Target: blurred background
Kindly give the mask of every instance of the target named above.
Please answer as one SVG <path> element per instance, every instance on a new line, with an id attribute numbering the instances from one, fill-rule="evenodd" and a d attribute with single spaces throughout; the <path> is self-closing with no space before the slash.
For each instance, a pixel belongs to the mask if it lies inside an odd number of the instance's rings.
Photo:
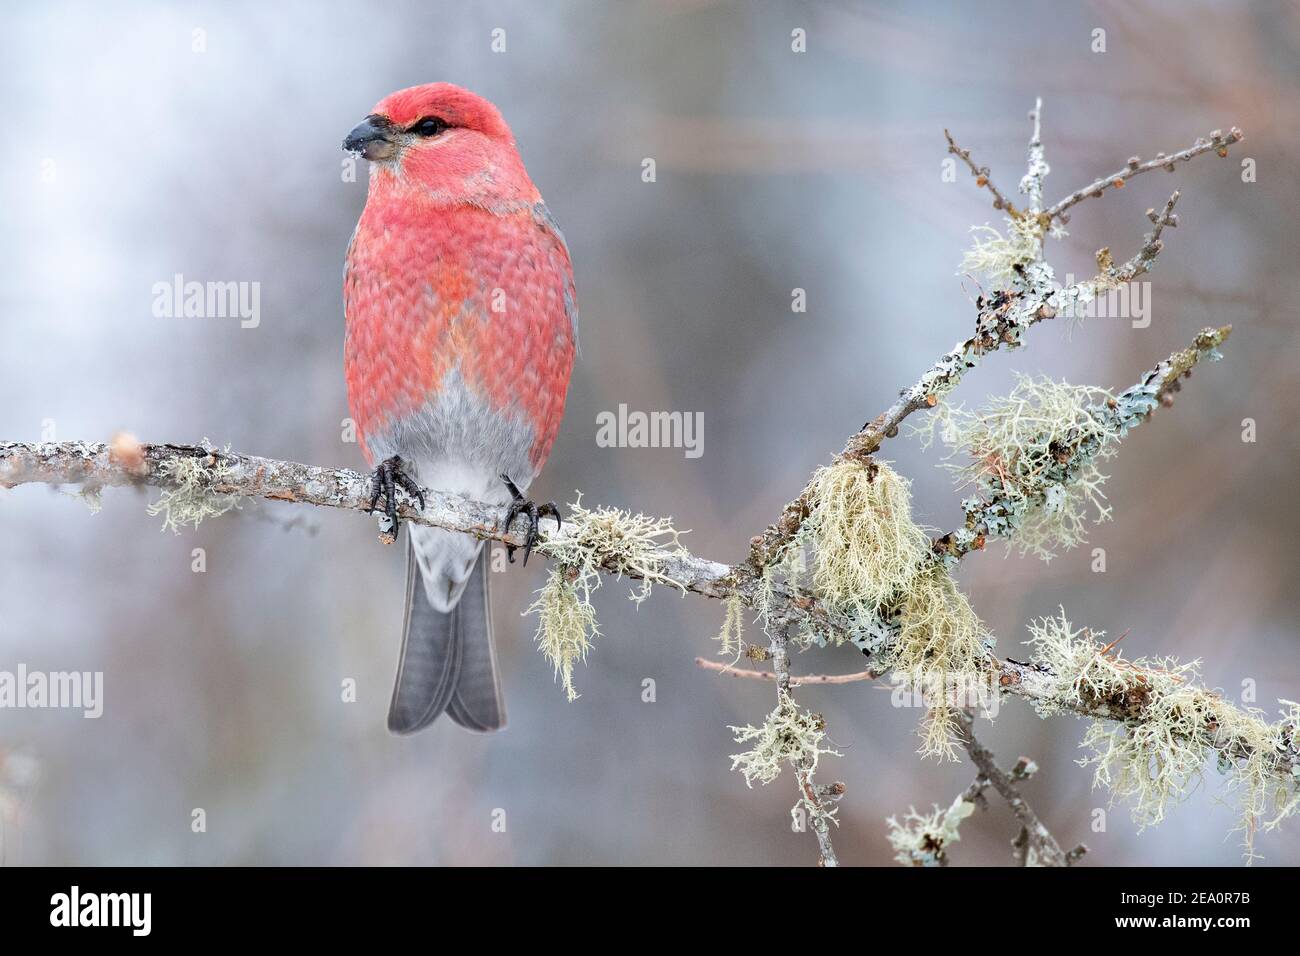
<path id="1" fill-rule="evenodd" d="M 1181 187 L 1180 221 L 1152 275 L 1150 328 L 1115 319 L 1036 326 L 1024 351 L 994 355 L 953 397 L 971 403 L 1009 388 L 1016 369 L 1122 389 L 1206 324 L 1234 323 L 1224 362 L 1199 370 L 1174 407 L 1131 435 L 1109 471 L 1114 521 L 1049 564 L 990 551 L 963 563 L 959 579 L 1006 653 L 1017 656 L 1026 620 L 1064 608 L 1074 622 L 1127 637 L 1126 653 L 1204 658 L 1206 683 L 1274 713 L 1276 698 L 1300 699 L 1294 476 L 1298 462 L 1296 206 L 1300 17 L 1293 3 L 472 3 L 45 3 L 3 13 L 4 169 L 0 185 L 0 439 L 104 439 L 123 428 L 148 441 L 211 441 L 250 454 L 362 468 L 358 447 L 343 440 L 341 263 L 366 191 L 364 168 L 349 182 L 340 140 L 390 90 L 438 79 L 467 86 L 497 102 L 573 251 L 583 342 L 564 428 L 534 496 L 618 505 L 674 517 L 695 553 L 730 563 L 857 427 L 973 328 L 972 284 L 955 274 L 972 225 L 1001 221 L 965 170 L 944 182 L 945 126 L 1011 194 L 1023 172 L 1028 108 L 1042 95 L 1050 202 L 1124 163 L 1238 124 L 1247 136 L 1226 161 L 1210 155 L 1081 205 L 1049 255 L 1059 274 L 1091 275 L 1098 246 L 1127 259 L 1149 226 L 1143 212 Z M 181 534 L 162 533 L 141 492 L 107 490 L 100 514 L 55 489 L 27 486 L 0 493 L 0 669 L 103 671 L 104 717 L 90 721 L 74 710 L 0 711 L 5 862 L 29 864 L 804 864 L 816 859 L 812 836 L 790 832 L 791 777 L 752 791 L 729 768 L 730 724 L 758 723 L 773 705 L 772 686 L 704 673 L 692 660 L 715 654 L 721 607 L 661 590 L 638 611 L 611 580 L 596 597 L 603 632 L 568 704 L 520 614 L 545 576 L 541 561 L 494 576 L 494 607 L 511 725 L 499 736 L 472 736 L 445 720 L 411 739 L 389 736 L 384 721 L 400 639 L 404 550 L 380 546 L 370 518 L 259 503 Z M 1063 844 L 1089 843 L 1088 865 L 1238 863 L 1241 857 L 1215 768 L 1164 824 L 1138 836 L 1123 806 L 1092 827 L 1108 798 L 1075 763 L 1085 723 L 1067 716 L 1045 722 L 1014 700 L 982 734 L 1007 766 L 1026 753 L 1043 768 L 1025 793 Z M 884 817 L 952 800 L 973 778 L 970 764 L 925 764 L 915 755 L 917 711 L 890 707 L 889 688 L 861 684 L 801 690 L 844 754 L 820 774 L 847 783 L 834 841 L 845 864 L 891 864 Z M 154 317 L 152 287 L 175 277 L 260 283 L 261 322 Z M 628 408 L 703 414 L 703 452 L 598 447 L 597 414 Z M 961 512 L 938 453 L 899 438 L 886 451 L 913 480 L 919 520 L 950 528 Z M 1015 825 L 999 803 L 965 823 L 953 864 L 1007 864 Z M 1300 822 L 1257 839 L 1266 864 L 1300 864 Z M 862 659 L 848 648 L 798 656 L 799 672 L 859 671 Z M 1255 160 L 1258 181 L 1242 182 L 1241 159 Z M 1093 573 L 1093 547 L 1106 549 L 1106 573 Z M 807 312 L 791 311 L 794 288 L 806 290 Z"/>

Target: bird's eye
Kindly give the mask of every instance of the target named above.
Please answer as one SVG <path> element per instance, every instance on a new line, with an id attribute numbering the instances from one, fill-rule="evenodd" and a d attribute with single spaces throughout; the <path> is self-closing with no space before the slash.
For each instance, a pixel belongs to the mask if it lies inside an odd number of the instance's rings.
<path id="1" fill-rule="evenodd" d="M 437 135 L 448 128 L 446 123 L 437 117 L 425 117 L 416 123 L 410 130 L 418 135 L 429 137 Z"/>

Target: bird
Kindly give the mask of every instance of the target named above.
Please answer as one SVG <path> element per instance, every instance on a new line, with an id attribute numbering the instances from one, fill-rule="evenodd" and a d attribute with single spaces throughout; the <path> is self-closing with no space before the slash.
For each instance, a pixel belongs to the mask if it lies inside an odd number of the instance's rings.
<path id="1" fill-rule="evenodd" d="M 537 541 L 539 517 L 562 518 L 553 502 L 537 505 L 523 496 L 546 462 L 560 429 L 577 346 L 577 303 L 570 252 L 563 235 L 528 174 L 509 127 L 494 103 L 459 86 L 438 81 L 386 95 L 344 139 L 343 149 L 371 163 L 366 202 L 347 250 L 344 274 L 345 374 L 349 407 L 363 456 L 373 469 L 371 512 L 383 497 L 392 535 L 397 533 L 396 494 L 401 488 L 424 508 L 423 486 L 502 506 L 507 530 L 521 513 L 528 519 L 523 562 Z M 445 711 L 461 727 L 484 733 L 501 729 L 506 722 L 489 607 L 490 553 L 479 538 L 408 522 L 406 601 L 400 659 L 387 722 L 392 733 L 409 734 L 429 726 Z"/>

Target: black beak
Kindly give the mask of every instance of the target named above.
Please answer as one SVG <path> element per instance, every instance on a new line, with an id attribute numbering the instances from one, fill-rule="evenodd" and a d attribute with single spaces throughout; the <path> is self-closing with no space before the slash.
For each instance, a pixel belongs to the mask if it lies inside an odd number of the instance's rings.
<path id="1" fill-rule="evenodd" d="M 393 136 L 394 127 L 386 117 L 373 113 L 349 133 L 342 146 L 344 150 L 363 156 L 371 161 L 389 159 L 397 149 Z"/>

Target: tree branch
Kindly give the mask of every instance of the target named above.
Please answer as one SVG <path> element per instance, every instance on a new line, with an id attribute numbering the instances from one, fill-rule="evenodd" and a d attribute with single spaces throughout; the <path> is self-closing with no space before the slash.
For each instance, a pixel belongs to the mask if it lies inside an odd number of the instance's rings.
<path id="1" fill-rule="evenodd" d="M 1144 162 L 1137 156 L 1131 157 L 1123 168 L 1073 192 L 1044 211 L 1044 215 L 1067 223 L 1069 218 L 1065 211 L 1087 198 L 1100 197 L 1107 188 L 1123 188 L 1128 179 L 1145 172 L 1160 168 L 1173 172 L 1177 162 L 1184 162 L 1214 149 L 1220 157 L 1227 157 L 1229 146 L 1243 140 L 1244 134 L 1238 127 L 1232 127 L 1226 135 L 1220 130 L 1211 131 L 1208 138 L 1200 138 L 1191 146 L 1167 156 L 1163 153 L 1157 153 L 1154 159 Z"/>
<path id="2" fill-rule="evenodd" d="M 852 673 L 831 675 L 790 675 L 789 682 L 791 687 L 818 685 L 837 685 L 877 679 L 883 674 L 873 670 Z M 774 681 L 777 677 L 773 672 L 747 669 L 739 669 L 727 664 L 701 657 L 695 657 L 695 664 L 701 668 L 725 676 L 766 681 Z"/>
<path id="3" fill-rule="evenodd" d="M 1016 783 L 1029 777 L 1028 762 L 1023 758 L 1016 764 L 1016 770 L 1009 774 L 997 768 L 995 756 L 977 740 L 973 733 L 973 718 L 967 711 L 959 709 L 954 714 L 960 730 L 959 739 L 979 771 L 976 781 L 963 797 L 973 802 L 980 796 L 987 785 L 992 785 L 1004 799 L 1023 828 L 1018 844 L 1023 841 L 1024 853 L 1019 856 L 1022 865 L 1029 865 L 1031 850 L 1037 863 L 1050 867 L 1065 867 L 1071 865 L 1087 851 L 1082 845 L 1067 853 L 1063 850 L 1020 793 Z"/>
<path id="4" fill-rule="evenodd" d="M 931 367 L 882 414 L 866 424 L 850 438 L 837 458 L 862 461 L 877 451 L 886 439 L 896 437 L 903 421 L 914 412 L 934 407 L 943 396 L 955 389 L 967 372 L 979 365 L 985 355 L 1005 346 L 1011 350 L 1021 345 L 1024 332 L 1041 321 L 1050 320 L 1078 299 L 1082 289 L 1130 281 L 1147 272 L 1164 247 L 1160 236 L 1165 227 L 1178 225 L 1172 210 L 1180 195 L 1175 191 L 1159 215 L 1152 210 L 1147 214 L 1154 224 L 1137 253 L 1118 268 L 1111 266 L 1095 279 L 1058 289 L 1038 286 L 1030 290 L 1002 290 L 977 298 L 976 334 L 958 344 Z M 777 558 L 799 530 L 813 508 L 808 488 L 784 507 L 778 520 L 750 541 L 749 570 L 756 574 Z"/>
<path id="5" fill-rule="evenodd" d="M 794 770 L 802 801 L 809 814 L 809 825 L 815 836 L 819 847 L 818 865 L 824 867 L 839 867 L 830 836 L 830 827 L 835 821 L 832 813 L 826 804 L 836 801 L 844 792 L 843 783 L 837 783 L 824 788 L 814 783 L 811 762 L 803 756 L 794 761 Z M 777 689 L 778 702 L 784 699 L 792 702 L 790 664 L 787 636 L 783 628 L 777 627 L 772 629 L 770 649 L 773 676 Z"/>
<path id="6" fill-rule="evenodd" d="M 76 441 L 45 443 L 0 442 L 0 489 L 31 483 L 79 485 L 92 492 L 108 486 L 148 486 L 174 491 L 189 483 L 212 495 L 254 498 L 366 512 L 370 501 L 370 477 L 347 469 L 326 468 L 182 444 L 142 444 L 121 436 L 111 444 Z M 745 565 L 730 566 L 696 556 L 681 548 L 659 554 L 661 572 L 686 591 L 715 599 L 737 597 L 749 607 L 764 607 L 759 578 Z M 421 513 L 405 495 L 397 505 L 402 520 L 522 546 L 522 534 L 498 527 L 503 516 L 497 507 L 433 489 L 424 489 L 426 507 Z M 863 624 L 828 606 L 804 589 L 775 583 L 766 607 L 774 632 L 784 633 L 784 627 L 804 624 L 834 641 L 851 641 L 862 647 Z M 1034 664 L 990 658 L 991 675 L 1004 695 L 1044 702 L 1057 700 L 1052 675 Z M 1230 328 L 1203 331 L 1194 344 L 1156 365 L 1131 391 L 1154 387 L 1160 395 L 1225 339 Z M 1131 721 L 1134 710 L 1122 694 L 1110 699 L 1067 704 L 1065 709 L 1084 717 Z M 1233 759 L 1250 755 L 1249 747 L 1239 740 L 1218 739 L 1213 746 Z M 606 573 L 638 577 L 619 564 L 616 555 L 596 555 Z M 1292 764 L 1283 757 L 1269 766 L 1272 774 L 1286 780 Z M 1135 669 L 1133 695 L 1142 693 L 1143 674 Z M 884 644 L 863 647 L 872 655 L 888 649 Z M 541 551 L 551 536 L 543 530 Z M 974 548 L 957 548 L 960 557 Z M 952 533 L 935 543 L 955 540 Z M 784 672 L 789 677 L 788 652 Z"/>
<path id="7" fill-rule="evenodd" d="M 990 169 L 986 166 L 982 167 L 976 165 L 971 158 L 970 150 L 960 147 L 956 142 L 948 129 L 944 129 L 944 133 L 949 145 L 948 152 L 957 156 L 965 162 L 976 180 L 976 186 L 983 188 L 987 188 L 994 197 L 993 208 L 1006 211 L 1010 214 L 1015 214 L 1014 206 L 1008 201 L 992 182 Z"/>

